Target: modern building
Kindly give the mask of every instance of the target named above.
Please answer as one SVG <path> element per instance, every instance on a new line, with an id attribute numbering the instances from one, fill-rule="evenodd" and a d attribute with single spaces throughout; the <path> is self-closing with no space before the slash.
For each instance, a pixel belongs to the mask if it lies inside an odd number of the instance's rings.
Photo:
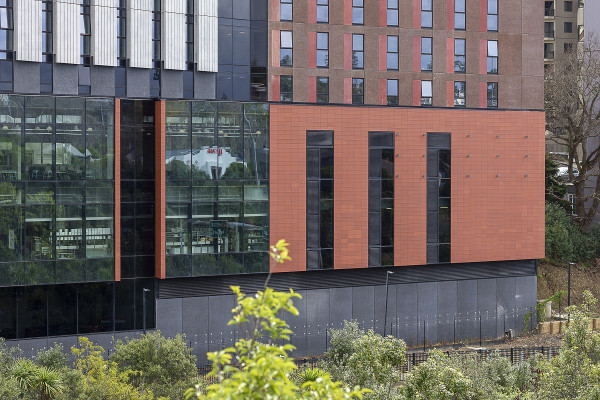
<path id="1" fill-rule="evenodd" d="M 228 345 L 243 333 L 226 325 L 235 301 L 228 286 L 235 284 L 250 292 L 261 288 L 271 267 L 271 287 L 300 291 L 300 316 L 290 320 L 297 355 L 321 353 L 327 347 L 327 330 L 353 318 L 366 327 L 393 334 L 415 344 L 500 336 L 509 328 L 520 329 L 536 302 L 536 259 L 544 257 L 544 146 L 542 8 L 526 0 L 375 0 L 8 0 L 0 5 L 0 243 L 0 335 L 29 351 L 60 341 L 68 345 L 84 334 L 110 349 L 110 340 L 138 333 L 144 326 L 171 335 L 185 332 L 198 355 Z M 270 267 L 267 246 L 281 237 L 290 242 L 291 262 Z"/>

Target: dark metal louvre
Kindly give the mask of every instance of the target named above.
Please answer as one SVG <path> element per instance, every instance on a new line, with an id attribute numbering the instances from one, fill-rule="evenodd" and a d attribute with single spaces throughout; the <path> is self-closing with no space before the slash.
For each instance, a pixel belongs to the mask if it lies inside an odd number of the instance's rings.
<path id="1" fill-rule="evenodd" d="M 349 270 L 326 270 L 280 273 L 276 273 L 271 276 L 269 287 L 278 290 L 287 290 L 291 288 L 296 291 L 300 290 L 345 287 L 353 287 L 385 284 L 386 270 L 393 270 L 394 274 L 390 275 L 389 284 L 397 284 L 444 281 L 500 278 L 536 275 L 536 260 L 517 260 L 513 261 L 431 265 L 385 268 L 386 267 Z M 240 286 L 243 292 L 252 293 L 263 288 L 267 273 L 255 274 L 199 277 L 191 278 L 174 278 L 158 281 L 158 297 L 162 299 L 190 297 L 196 297 L 231 294 L 230 285 Z"/>

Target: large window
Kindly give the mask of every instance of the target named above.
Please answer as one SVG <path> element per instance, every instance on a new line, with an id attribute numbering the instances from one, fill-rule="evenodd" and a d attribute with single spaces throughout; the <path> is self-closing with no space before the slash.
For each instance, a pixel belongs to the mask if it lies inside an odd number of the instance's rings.
<path id="1" fill-rule="evenodd" d="M 352 78 L 352 104 L 363 104 L 364 102 L 364 79 L 362 78 Z"/>
<path id="2" fill-rule="evenodd" d="M 487 40 L 487 74 L 498 74 L 498 41 L 492 40 Z"/>
<path id="3" fill-rule="evenodd" d="M 466 103 L 466 82 L 462 81 L 455 81 L 454 84 L 454 106 L 457 107 L 465 107 Z"/>
<path id="4" fill-rule="evenodd" d="M 293 7 L 292 0 L 280 0 L 280 20 L 283 21 L 292 21 L 293 17 Z"/>
<path id="5" fill-rule="evenodd" d="M 353 69 L 364 69 L 364 49 L 363 44 L 364 36 L 361 34 L 352 34 L 352 65 Z"/>
<path id="6" fill-rule="evenodd" d="M 112 280 L 114 274 L 114 101 L 107 99 L 86 99 L 82 97 L 26 97 L 5 95 L 0 97 L 0 122 L 4 127 L 0 136 L 0 226 L 0 270 L 12 269 L 16 273 L 0 278 L 0 284 L 40 284 L 62 282 Z"/>
<path id="7" fill-rule="evenodd" d="M 390 26 L 398 26 L 399 24 L 399 0 L 387 0 L 387 25 Z"/>
<path id="8" fill-rule="evenodd" d="M 496 82 L 488 82 L 487 85 L 487 107 L 490 108 L 497 108 L 498 106 L 498 83 Z"/>
<path id="9" fill-rule="evenodd" d="M 364 0 L 352 0 L 352 24 L 355 25 L 363 25 L 364 23 Z"/>
<path id="10" fill-rule="evenodd" d="M 329 103 L 329 77 L 316 77 L 316 103 Z"/>
<path id="11" fill-rule="evenodd" d="M 387 105 L 398 105 L 399 103 L 399 99 L 398 90 L 399 92 L 398 84 L 398 80 L 396 79 L 388 79 L 387 82 Z"/>
<path id="12" fill-rule="evenodd" d="M 316 67 L 329 68 L 329 34 L 325 32 L 319 32 L 316 34 L 317 44 L 316 42 L 317 47 L 316 52 Z"/>
<path id="13" fill-rule="evenodd" d="M 168 101 L 166 105 L 166 254 L 167 277 L 264 272 L 268 270 L 268 163 L 268 149 L 269 109 L 266 103 L 227 103 L 176 101 Z"/>
<path id="14" fill-rule="evenodd" d="M 317 23 L 328 23 L 329 21 L 329 0 L 317 0 Z"/>
<path id="15" fill-rule="evenodd" d="M 291 67 L 293 64 L 293 40 L 292 31 L 283 31 L 283 29 L 280 33 L 280 66 Z"/>
<path id="16" fill-rule="evenodd" d="M 394 136 L 394 132 L 369 132 L 369 202 L 368 206 L 369 214 L 368 228 L 369 236 L 369 252 L 368 263 L 369 267 L 394 266 Z"/>
<path id="17" fill-rule="evenodd" d="M 399 45 L 398 36 L 387 36 L 387 70 L 398 70 L 399 60 Z"/>
<path id="18" fill-rule="evenodd" d="M 280 102 L 293 102 L 293 76 L 283 75 L 280 78 Z"/>
<path id="19" fill-rule="evenodd" d="M 433 28 L 433 0 L 421 0 L 421 28 Z"/>
<path id="20" fill-rule="evenodd" d="M 459 73 L 466 73 L 466 39 L 454 39 L 454 72 Z"/>
<path id="21" fill-rule="evenodd" d="M 306 200 L 307 208 L 306 224 L 307 240 L 307 269 L 333 269 L 334 209 L 334 172 L 333 131 L 307 131 L 307 163 L 306 167 L 307 173 L 307 196 Z"/>
<path id="22" fill-rule="evenodd" d="M 433 56 L 432 51 L 433 53 L 432 38 L 430 37 L 421 37 L 421 71 L 431 72 L 433 68 Z"/>
<path id="23" fill-rule="evenodd" d="M 451 168 L 450 133 L 427 133 L 427 264 L 450 263 L 451 223 Z"/>
<path id="24" fill-rule="evenodd" d="M 466 0 L 455 0 L 455 22 L 454 20 L 456 30 L 465 30 L 466 28 Z"/>
<path id="25" fill-rule="evenodd" d="M 498 31 L 498 0 L 488 0 L 487 21 L 487 27 L 488 31 Z"/>
<path id="26" fill-rule="evenodd" d="M 432 81 L 430 80 L 422 80 L 421 83 L 421 106 L 431 106 L 432 104 Z"/>

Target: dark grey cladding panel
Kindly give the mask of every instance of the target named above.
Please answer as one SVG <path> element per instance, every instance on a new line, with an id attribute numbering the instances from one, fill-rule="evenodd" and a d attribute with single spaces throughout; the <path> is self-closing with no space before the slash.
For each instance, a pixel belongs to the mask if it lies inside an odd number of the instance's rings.
<path id="1" fill-rule="evenodd" d="M 22 94 L 40 94 L 40 64 L 38 63 L 14 61 L 14 92 Z"/>
<path id="2" fill-rule="evenodd" d="M 352 319 L 356 320 L 363 329 L 367 330 L 373 328 L 374 306 L 374 286 L 363 286 L 361 287 L 354 287 L 352 290 Z"/>
<path id="3" fill-rule="evenodd" d="M 477 311 L 478 303 L 478 281 L 474 280 L 469 280 L 465 281 L 459 281 L 457 284 L 457 306 L 456 329 L 456 339 L 459 341 L 469 338 L 477 337 L 479 330 Z"/>
<path id="4" fill-rule="evenodd" d="M 156 301 L 156 329 L 161 331 L 164 336 L 168 337 L 172 337 L 181 332 L 183 327 L 182 303 L 182 299 L 161 299 Z"/>
<path id="5" fill-rule="evenodd" d="M 438 337 L 445 339 L 448 341 L 453 338 L 454 330 L 454 321 L 457 310 L 457 289 L 458 285 L 457 281 L 450 281 L 448 282 L 439 282 L 438 285 L 437 304 L 438 320 Z"/>
<path id="6" fill-rule="evenodd" d="M 497 320 L 496 316 L 497 308 L 496 285 L 497 279 L 484 279 L 478 281 L 478 307 L 481 321 L 482 331 L 481 333 L 484 339 L 487 338 L 495 338 L 497 329 Z"/>
<path id="7" fill-rule="evenodd" d="M 309 349 L 307 347 L 307 336 L 305 332 L 307 324 L 307 291 L 304 290 L 296 292 L 302 296 L 302 299 L 295 298 L 293 302 L 299 313 L 297 317 L 290 314 L 285 314 L 285 318 L 294 334 L 291 335 L 291 344 L 295 346 L 297 354 L 306 354 Z"/>
<path id="8" fill-rule="evenodd" d="M 414 266 L 392 268 L 394 274 L 390 275 L 389 285 L 408 283 L 433 282 L 526 276 L 535 276 L 536 272 L 535 260 L 512 261 Z M 277 290 L 287 290 L 292 287 L 294 290 L 385 285 L 386 268 L 363 268 L 365 269 L 343 270 L 309 271 L 273 274 L 268 285 Z M 159 281 L 159 298 L 206 296 L 225 294 L 230 293 L 229 285 L 239 285 L 245 293 L 255 292 L 263 287 L 267 274 L 248 274 L 244 275 L 234 275 L 212 276 L 193 278 L 168 279 Z"/>
<path id="9" fill-rule="evenodd" d="M 91 94 L 95 96 L 106 96 L 110 97 L 115 95 L 115 68 L 111 67 L 97 66 L 91 66 Z"/>
<path id="10" fill-rule="evenodd" d="M 127 91 L 128 97 L 133 98 L 149 98 L 150 85 L 149 81 L 150 77 L 150 72 L 148 69 L 132 68 L 127 68 Z"/>
<path id="11" fill-rule="evenodd" d="M 79 77 L 78 74 L 78 65 L 60 64 L 53 64 L 53 90 L 54 94 L 69 94 L 78 95 L 78 90 Z"/>
<path id="12" fill-rule="evenodd" d="M 216 73 L 204 72 L 195 72 L 194 79 L 194 95 L 196 99 L 215 99 L 216 87 Z"/>
<path id="13" fill-rule="evenodd" d="M 209 363 L 205 356 L 208 351 L 209 329 L 208 323 L 209 321 L 209 309 L 208 305 L 209 299 L 208 297 L 183 298 L 182 308 L 183 312 L 182 331 L 186 336 L 186 340 L 190 342 L 193 353 L 198 359 L 198 364 L 204 364 Z"/>
<path id="14" fill-rule="evenodd" d="M 232 317 L 231 311 L 235 305 L 235 299 L 234 295 L 224 295 L 220 296 L 213 296 L 209 298 L 209 316 L 208 321 L 210 334 L 208 348 L 209 346 L 209 351 L 219 350 L 225 347 L 232 346 L 234 343 L 234 328 L 228 324 Z"/>
<path id="15" fill-rule="evenodd" d="M 375 332 L 383 334 L 384 321 L 387 327 L 386 332 L 387 335 L 391 334 L 392 325 L 395 326 L 394 316 L 396 315 L 396 285 L 389 285 L 387 315 L 387 320 L 385 316 L 386 285 L 379 285 L 375 286 L 374 301 Z"/>
<path id="16" fill-rule="evenodd" d="M 328 289 L 319 289 L 315 290 L 307 291 L 306 297 L 307 311 L 307 321 L 309 321 L 307 325 L 307 348 L 310 354 L 315 355 L 323 354 L 327 348 L 327 331 L 330 318 L 329 309 L 330 293 Z"/>
<path id="17" fill-rule="evenodd" d="M 330 300 L 329 305 L 330 309 L 329 313 L 330 317 L 330 325 L 337 330 L 343 327 L 343 322 L 352 320 L 352 288 L 349 287 L 345 288 L 334 288 L 330 289 Z"/>
<path id="18" fill-rule="evenodd" d="M 406 341 L 407 344 L 412 345 L 417 344 L 418 334 L 418 322 L 417 307 L 418 303 L 417 294 L 417 284 L 404 284 L 400 285 L 396 285 L 396 306 L 397 310 L 396 319 L 397 327 L 396 331 L 398 337 Z"/>
<path id="19" fill-rule="evenodd" d="M 167 70 L 162 70 L 161 75 L 161 97 L 169 99 L 181 99 L 183 96 L 183 71 Z"/>
<path id="20" fill-rule="evenodd" d="M 429 344 L 437 342 L 437 316 L 438 312 L 437 305 L 438 302 L 437 297 L 438 291 L 437 282 L 417 283 L 418 306 L 417 307 L 418 311 L 419 323 L 418 329 L 420 342 L 422 342 L 424 336 Z"/>
<path id="21" fill-rule="evenodd" d="M 515 299 L 516 293 L 516 278 L 501 278 L 497 280 L 497 314 L 498 318 L 497 331 L 497 336 L 501 335 L 509 329 L 515 329 L 515 320 L 514 311 L 516 307 L 516 303 Z"/>

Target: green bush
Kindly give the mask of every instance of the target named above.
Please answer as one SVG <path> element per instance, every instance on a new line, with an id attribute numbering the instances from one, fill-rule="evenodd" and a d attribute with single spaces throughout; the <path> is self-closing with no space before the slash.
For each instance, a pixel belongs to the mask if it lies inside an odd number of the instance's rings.
<path id="1" fill-rule="evenodd" d="M 578 225 L 573 222 L 571 217 L 561 205 L 547 202 L 545 209 L 546 213 L 545 232 L 545 244 L 546 258 L 553 261 L 560 262 L 583 262 L 591 260 L 598 255 L 598 248 L 600 244 L 600 228 L 590 233 L 582 232 Z"/>

